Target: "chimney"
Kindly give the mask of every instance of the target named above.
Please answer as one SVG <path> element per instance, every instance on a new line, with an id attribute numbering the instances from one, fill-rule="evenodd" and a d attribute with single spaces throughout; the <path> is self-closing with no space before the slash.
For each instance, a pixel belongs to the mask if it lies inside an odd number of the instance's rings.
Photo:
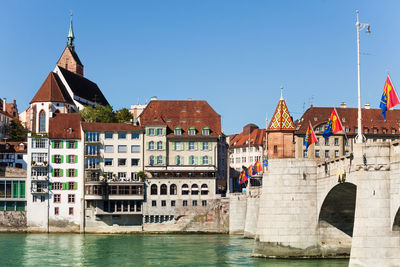
<path id="1" fill-rule="evenodd" d="M 340 104 L 340 108 L 346 108 L 347 106 L 346 107 L 346 102 L 341 102 Z"/>
<path id="2" fill-rule="evenodd" d="M 370 109 L 370 103 L 365 103 L 364 108 L 366 109 Z"/>
<path id="3" fill-rule="evenodd" d="M 6 98 L 3 98 L 3 106 L 2 107 L 4 112 L 6 112 Z"/>
<path id="4" fill-rule="evenodd" d="M 157 100 L 157 96 L 152 96 L 150 100 L 150 101 L 154 101 Z"/>

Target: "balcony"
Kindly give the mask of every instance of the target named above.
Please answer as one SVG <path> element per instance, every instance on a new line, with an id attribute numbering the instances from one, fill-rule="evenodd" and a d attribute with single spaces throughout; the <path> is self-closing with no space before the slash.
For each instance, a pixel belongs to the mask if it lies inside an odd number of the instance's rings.
<path id="1" fill-rule="evenodd" d="M 87 176 L 85 178 L 85 182 L 89 182 L 87 183 L 93 182 L 112 183 L 143 183 L 143 180 L 139 178 L 134 179 L 130 178 L 125 178 L 111 177 L 107 178 L 102 176 L 97 177 Z"/>
<path id="2" fill-rule="evenodd" d="M 116 211 L 110 212 L 99 209 L 101 208 L 96 208 L 95 210 L 95 214 L 96 216 L 113 215 L 141 215 L 142 213 L 141 209 L 140 211 Z"/>
<path id="3" fill-rule="evenodd" d="M 31 166 L 34 167 L 42 167 L 40 168 L 48 167 L 48 162 L 46 161 L 41 162 L 31 161 Z"/>
<path id="4" fill-rule="evenodd" d="M 31 176 L 31 180 L 34 181 L 39 182 L 44 181 L 48 181 L 48 177 L 47 175 L 45 176 Z"/>
<path id="5" fill-rule="evenodd" d="M 48 192 L 48 188 L 31 188 L 31 193 L 34 194 L 48 194 L 49 190 Z"/>
<path id="6" fill-rule="evenodd" d="M 101 156 L 100 151 L 96 151 L 98 152 L 85 152 L 85 157 L 99 157 Z"/>
<path id="7" fill-rule="evenodd" d="M 103 143 L 99 140 L 101 139 L 91 139 L 85 138 L 85 143 L 90 144 L 100 144 Z"/>
<path id="8" fill-rule="evenodd" d="M 96 171 L 100 170 L 100 165 L 85 165 L 85 170 L 89 170 Z"/>

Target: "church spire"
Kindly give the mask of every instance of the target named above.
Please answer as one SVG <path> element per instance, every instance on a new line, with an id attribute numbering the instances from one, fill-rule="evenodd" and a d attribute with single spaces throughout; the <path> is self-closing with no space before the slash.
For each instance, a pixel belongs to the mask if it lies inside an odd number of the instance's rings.
<path id="1" fill-rule="evenodd" d="M 69 31 L 67 39 L 68 39 L 67 44 L 68 47 L 73 48 L 74 48 L 74 46 L 73 42 L 75 38 L 74 36 L 72 22 L 72 17 L 73 15 L 71 10 L 70 13 L 70 24 Z"/>

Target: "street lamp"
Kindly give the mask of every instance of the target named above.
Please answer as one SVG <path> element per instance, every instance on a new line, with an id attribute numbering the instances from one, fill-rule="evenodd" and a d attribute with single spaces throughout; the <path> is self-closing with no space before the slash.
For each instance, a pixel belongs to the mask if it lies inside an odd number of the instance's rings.
<path id="1" fill-rule="evenodd" d="M 362 143 L 366 141 L 366 139 L 362 132 L 362 126 L 361 119 L 362 121 L 361 104 L 361 89 L 360 68 L 360 31 L 361 31 L 365 28 L 367 28 L 366 33 L 369 34 L 370 32 L 370 25 L 365 23 L 360 23 L 359 20 L 358 10 L 356 10 L 357 22 L 356 21 L 357 33 L 357 51 L 358 79 L 358 126 L 356 139 L 356 143 Z"/>

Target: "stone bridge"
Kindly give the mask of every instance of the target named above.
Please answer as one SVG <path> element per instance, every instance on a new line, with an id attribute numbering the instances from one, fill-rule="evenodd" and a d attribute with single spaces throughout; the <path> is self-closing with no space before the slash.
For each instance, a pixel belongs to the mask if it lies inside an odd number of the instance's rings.
<path id="1" fill-rule="evenodd" d="M 267 257 L 324 257 L 331 258 L 350 257 L 350 266 L 400 266 L 400 143 L 378 143 L 356 144 L 353 155 L 340 158 L 324 163 L 318 163 L 314 160 L 304 159 L 274 159 L 269 161 L 269 170 L 264 173 L 262 190 L 258 201 L 254 201 L 255 197 L 248 193 L 248 200 L 252 200 L 251 208 L 247 204 L 247 211 L 257 209 L 258 213 L 255 219 L 254 212 L 247 212 L 243 225 L 243 231 L 246 236 L 255 238 L 254 256 Z M 238 205 L 238 201 L 233 195 L 231 205 Z"/>

